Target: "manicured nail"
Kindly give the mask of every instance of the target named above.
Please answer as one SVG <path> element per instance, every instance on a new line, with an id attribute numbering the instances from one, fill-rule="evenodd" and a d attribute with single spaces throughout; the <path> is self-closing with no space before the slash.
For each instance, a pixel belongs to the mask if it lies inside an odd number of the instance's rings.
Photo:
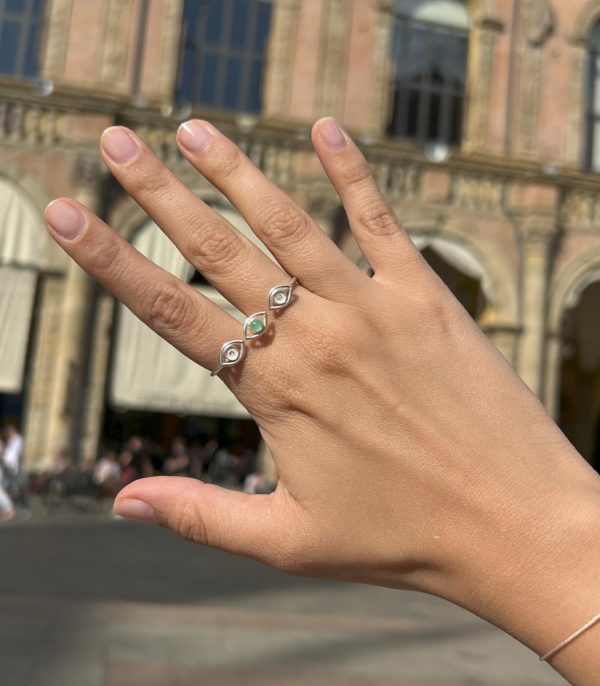
<path id="1" fill-rule="evenodd" d="M 184 148 L 192 152 L 204 152 L 209 148 L 213 140 L 213 137 L 206 127 L 196 120 L 191 120 L 181 124 L 178 130 L 178 139 Z"/>
<path id="2" fill-rule="evenodd" d="M 115 502 L 113 509 L 116 514 L 121 516 L 127 518 L 150 522 L 155 521 L 153 509 L 145 502 L 135 499 L 130 499 L 126 498 Z"/>
<path id="3" fill-rule="evenodd" d="M 81 234 L 86 225 L 86 218 L 80 210 L 71 204 L 62 200 L 58 199 L 51 202 L 47 207 L 45 211 L 45 220 L 57 234 L 68 240 L 73 240 Z"/>
<path id="4" fill-rule="evenodd" d="M 346 145 L 346 138 L 342 129 L 336 120 L 329 116 L 320 123 L 319 130 L 320 135 L 328 146 L 334 149 L 340 149 Z"/>
<path id="5" fill-rule="evenodd" d="M 101 139 L 102 146 L 107 155 L 116 163 L 123 164 L 129 161 L 139 152 L 140 148 L 139 144 L 135 136 L 124 128 L 116 126 L 106 129 L 103 133 Z"/>

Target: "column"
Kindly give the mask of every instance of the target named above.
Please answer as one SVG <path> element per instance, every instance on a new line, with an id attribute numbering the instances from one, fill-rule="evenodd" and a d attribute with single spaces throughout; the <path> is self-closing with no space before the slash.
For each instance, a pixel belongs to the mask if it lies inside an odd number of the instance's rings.
<path id="1" fill-rule="evenodd" d="M 48 414 L 46 427 L 46 460 L 52 460 L 63 448 L 72 452 L 75 447 L 75 435 L 77 424 L 81 417 L 80 411 L 84 378 L 85 350 L 84 346 L 86 329 L 89 325 L 89 312 L 91 297 L 91 281 L 85 272 L 73 261 L 69 260 L 65 279 L 64 292 L 57 335 L 57 353 L 48 405 Z M 81 154 L 76 158 L 73 170 L 73 183 L 76 189 L 73 197 L 93 211 L 98 210 L 98 191 L 100 179 L 100 164 L 95 156 Z"/>
<path id="2" fill-rule="evenodd" d="M 522 308 L 523 330 L 518 359 L 518 370 L 521 376 L 533 391 L 544 400 L 546 353 L 546 323 L 548 290 L 551 265 L 551 252 L 556 234 L 556 216 L 548 214 L 531 214 L 520 218 L 519 224 L 522 234 L 522 261 L 523 277 Z"/>

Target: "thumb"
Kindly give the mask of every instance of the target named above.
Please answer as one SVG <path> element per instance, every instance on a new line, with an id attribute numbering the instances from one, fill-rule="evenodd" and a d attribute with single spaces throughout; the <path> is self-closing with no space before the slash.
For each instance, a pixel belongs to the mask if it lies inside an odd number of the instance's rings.
<path id="1" fill-rule="evenodd" d="M 194 479 L 181 477 L 151 477 L 138 480 L 130 484 L 119 493 L 114 504 L 114 512 L 123 517 L 154 522 L 165 526 L 181 536 L 198 543 L 264 561 L 272 564 L 283 538 L 279 533 L 278 518 L 276 514 L 276 493 L 269 495 L 253 495 L 232 491 Z"/>

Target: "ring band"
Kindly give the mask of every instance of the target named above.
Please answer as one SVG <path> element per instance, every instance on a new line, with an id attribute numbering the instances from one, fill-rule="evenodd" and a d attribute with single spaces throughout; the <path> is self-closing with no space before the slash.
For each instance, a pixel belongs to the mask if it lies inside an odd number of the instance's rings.
<path id="1" fill-rule="evenodd" d="M 219 357 L 219 366 L 210 373 L 211 377 L 217 375 L 223 368 L 235 366 L 244 358 L 246 350 L 245 341 L 261 337 L 267 330 L 269 323 L 269 312 L 283 309 L 288 306 L 291 301 L 293 289 L 298 280 L 294 276 L 289 283 L 274 286 L 269 292 L 267 309 L 253 314 L 246 318 L 243 327 L 243 338 L 225 342 L 222 346 Z"/>

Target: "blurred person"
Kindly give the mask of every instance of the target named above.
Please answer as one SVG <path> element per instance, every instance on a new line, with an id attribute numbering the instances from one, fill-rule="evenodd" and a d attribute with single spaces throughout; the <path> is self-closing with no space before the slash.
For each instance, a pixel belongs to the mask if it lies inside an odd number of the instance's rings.
<path id="1" fill-rule="evenodd" d="M 93 469 L 93 481 L 97 488 L 100 496 L 113 496 L 119 492 L 121 475 L 121 466 L 118 459 L 117 453 L 113 450 L 107 450 L 96 462 Z"/>
<path id="2" fill-rule="evenodd" d="M 4 482 L 5 490 L 8 492 L 15 503 L 23 507 L 27 507 L 26 486 L 24 482 L 26 478 L 23 460 L 23 440 L 21 435 L 14 424 L 8 424 L 5 428 L 5 442 L 1 457 L 4 474 Z"/>
<path id="3" fill-rule="evenodd" d="M 151 457 L 143 439 L 137 435 L 132 435 L 127 442 L 125 448 L 127 450 L 131 453 L 133 466 L 138 474 L 138 478 L 143 477 L 151 476 L 154 474 L 154 470 Z"/>
<path id="4" fill-rule="evenodd" d="M 131 450 L 125 449 L 119 454 L 120 474 L 120 487 L 122 488 L 128 484 L 140 478 L 140 474 L 135 465 L 135 458 L 133 453 Z"/>
<path id="5" fill-rule="evenodd" d="M 13 503 L 9 495 L 4 487 L 4 472 L 1 460 L 0 461 L 0 521 L 9 521 L 15 517 L 15 511 Z M 4 443 L 0 437 L 0 456 L 4 449 Z"/>
<path id="6" fill-rule="evenodd" d="M 163 467 L 163 471 L 166 475 L 177 476 L 188 476 L 190 473 L 190 460 L 185 440 L 181 437 L 177 437 L 172 440 L 171 453 L 165 462 Z"/>

